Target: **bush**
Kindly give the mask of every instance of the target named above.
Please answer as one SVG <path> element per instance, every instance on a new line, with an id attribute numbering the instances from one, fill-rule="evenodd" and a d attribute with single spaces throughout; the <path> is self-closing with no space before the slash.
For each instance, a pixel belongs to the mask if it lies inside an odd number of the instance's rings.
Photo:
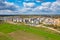
<path id="1" fill-rule="evenodd" d="M 2 20 L 0 20 L 0 24 L 1 24 L 5 21 Z"/>

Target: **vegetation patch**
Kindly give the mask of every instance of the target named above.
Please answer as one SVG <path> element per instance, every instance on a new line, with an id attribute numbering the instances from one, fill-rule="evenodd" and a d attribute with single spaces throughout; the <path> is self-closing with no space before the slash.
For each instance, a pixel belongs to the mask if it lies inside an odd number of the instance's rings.
<path id="1" fill-rule="evenodd" d="M 0 33 L 0 40 L 12 40 L 12 38 L 7 35 L 3 34 L 4 33 Z"/>
<path id="2" fill-rule="evenodd" d="M 2 23 L 4 24 L 0 24 L 0 32 L 7 34 L 13 32 L 17 30 L 19 30 L 30 33 L 40 36 L 44 37 L 45 39 L 46 40 L 60 40 L 60 34 L 57 34 L 53 32 L 49 31 L 47 32 L 48 29 L 38 28 L 37 28 L 33 26 L 24 25 L 24 24 L 19 25 L 17 24 L 15 25 L 7 23 Z"/>

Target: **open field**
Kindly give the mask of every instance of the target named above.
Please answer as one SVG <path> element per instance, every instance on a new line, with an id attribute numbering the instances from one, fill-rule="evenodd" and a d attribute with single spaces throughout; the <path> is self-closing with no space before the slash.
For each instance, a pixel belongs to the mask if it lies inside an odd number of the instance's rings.
<path id="1" fill-rule="evenodd" d="M 14 40 L 12 38 L 2 33 L 0 33 L 0 40 Z"/>
<path id="2" fill-rule="evenodd" d="M 32 26 L 28 26 L 28 25 L 20 24 L 20 25 L 18 25 L 16 24 L 15 26 L 14 24 L 4 23 L 3 24 L 0 24 L 0 32 L 6 35 L 4 35 L 8 37 L 7 39 L 4 39 L 5 37 L 1 38 L 1 35 L 0 38 L 1 40 L 9 40 L 8 38 L 11 37 L 11 39 L 10 40 L 14 39 L 13 40 L 60 40 L 60 34 L 53 31 L 51 30 L 40 27 L 40 28 L 37 28 Z M 8 37 L 8 36 L 10 36 Z M 2 35 L 3 36 L 3 35 Z"/>
<path id="3" fill-rule="evenodd" d="M 14 40 L 45 40 L 45 38 L 41 36 L 38 36 L 34 34 L 22 31 L 19 30 L 11 33 L 9 33 L 9 37 L 10 36 L 14 38 Z"/>

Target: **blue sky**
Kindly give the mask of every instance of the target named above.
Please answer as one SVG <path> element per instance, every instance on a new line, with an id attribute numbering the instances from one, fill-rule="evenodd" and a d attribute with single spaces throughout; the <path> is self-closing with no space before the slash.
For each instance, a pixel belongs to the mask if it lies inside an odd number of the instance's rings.
<path id="1" fill-rule="evenodd" d="M 36 3 L 36 6 L 38 6 L 43 2 L 53 2 L 57 0 L 7 0 L 8 2 L 12 2 L 16 4 L 16 5 L 23 6 L 23 2 L 32 2 Z M 37 1 L 41 1 L 42 2 L 37 2 Z"/>
<path id="2" fill-rule="evenodd" d="M 31 14 L 36 14 L 37 15 L 44 14 L 48 15 L 46 14 L 52 14 L 50 15 L 55 14 L 60 14 L 60 0 L 0 0 L 0 15 L 9 14 L 10 15 L 14 14 L 12 15 L 17 14 L 24 14 L 22 15 L 26 14 L 30 15 Z"/>

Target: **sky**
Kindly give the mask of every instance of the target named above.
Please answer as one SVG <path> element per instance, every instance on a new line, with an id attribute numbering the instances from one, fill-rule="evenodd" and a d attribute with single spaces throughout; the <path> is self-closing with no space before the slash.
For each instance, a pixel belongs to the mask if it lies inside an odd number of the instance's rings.
<path id="1" fill-rule="evenodd" d="M 50 15 L 54 14 L 58 15 L 56 14 L 60 15 L 60 0 L 0 0 L 0 15 L 18 15 L 16 14 L 21 15 L 42 15 L 40 14 L 47 15 L 47 14 Z"/>

